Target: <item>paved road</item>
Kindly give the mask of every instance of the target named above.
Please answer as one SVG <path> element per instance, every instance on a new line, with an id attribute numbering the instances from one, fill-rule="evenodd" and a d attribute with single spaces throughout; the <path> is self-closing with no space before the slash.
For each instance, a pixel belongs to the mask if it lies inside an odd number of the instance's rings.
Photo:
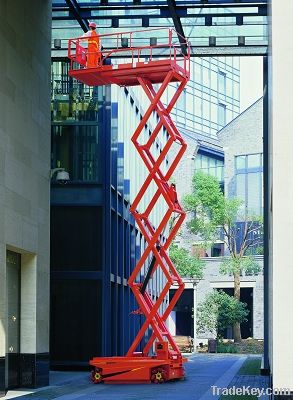
<path id="1" fill-rule="evenodd" d="M 227 387 L 239 369 L 247 356 L 240 355 L 204 354 L 196 354 L 189 357 L 189 361 L 186 365 L 186 379 L 182 381 L 173 382 L 161 384 L 129 385 L 107 385 L 103 384 L 97 385 L 92 384 L 89 380 L 89 374 L 84 372 L 50 372 L 50 387 L 43 388 L 28 394 L 19 391 L 9 392 L 4 400 L 14 398 L 17 396 L 19 400 L 49 400 L 53 399 L 64 400 L 151 400 L 217 400 L 218 397 L 212 395 L 211 386 L 215 385 L 219 387 Z"/>

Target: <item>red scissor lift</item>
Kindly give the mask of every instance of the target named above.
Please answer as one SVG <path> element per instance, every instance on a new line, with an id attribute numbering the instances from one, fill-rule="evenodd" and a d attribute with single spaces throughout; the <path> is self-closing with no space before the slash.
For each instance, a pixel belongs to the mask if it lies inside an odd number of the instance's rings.
<path id="1" fill-rule="evenodd" d="M 185 217 L 185 213 L 178 202 L 175 185 L 168 183 L 186 148 L 186 144 L 170 117 L 170 113 L 189 79 L 190 63 L 190 51 L 189 44 L 183 37 L 179 44 L 177 32 L 172 29 L 159 29 L 104 35 L 100 35 L 100 40 L 103 47 L 103 59 L 99 58 L 97 67 L 88 68 L 86 64 L 87 49 L 84 38 L 70 39 L 69 44 L 68 55 L 71 61 L 69 75 L 86 84 L 94 86 L 110 84 L 116 84 L 120 86 L 141 86 L 149 100 L 150 104 L 135 131 L 131 139 L 145 164 L 148 170 L 148 175 L 132 204 L 130 210 L 146 241 L 146 248 L 128 280 L 139 307 L 134 313 L 144 314 L 145 320 L 126 355 L 121 357 L 94 357 L 89 364 L 93 366 L 92 377 L 93 383 L 151 383 L 160 383 L 185 377 L 183 363 L 187 361 L 182 355 L 166 326 L 166 321 L 184 289 L 184 285 L 170 258 L 167 251 Z M 165 285 L 157 300 L 153 300 L 147 290 L 148 282 L 158 268 L 162 270 L 166 278 Z M 161 197 L 163 197 L 167 206 L 163 218 L 156 228 L 152 224 L 150 215 Z M 146 141 L 141 143 L 142 132 L 153 111 L 156 111 L 159 118 L 157 125 Z M 167 132 L 167 140 L 157 157 L 153 156 L 152 147 L 163 126 Z M 177 89 L 166 107 L 161 100 L 163 94 L 171 82 L 177 82 Z M 146 208 L 142 212 L 140 202 L 153 182 L 156 186 L 155 192 Z M 176 286 L 177 290 L 165 311 L 160 312 L 161 306 L 171 286 Z M 145 46 L 137 45 L 136 41 L 144 39 L 151 34 L 157 34 L 157 41 Z M 166 158 L 173 144 L 176 144 L 177 152 L 166 169 Z M 138 282 L 138 277 L 151 257 L 151 261 L 143 282 Z M 166 227 L 172 217 L 176 217 L 167 238 L 163 239 Z M 146 332 L 151 327 L 152 334 L 147 343 L 143 345 Z M 115 59 L 117 63 L 113 65 L 105 60 Z M 157 83 L 161 84 L 157 92 L 154 87 Z M 122 37 L 124 41 L 124 48 L 120 45 Z M 136 351 L 142 345 L 143 351 Z"/>

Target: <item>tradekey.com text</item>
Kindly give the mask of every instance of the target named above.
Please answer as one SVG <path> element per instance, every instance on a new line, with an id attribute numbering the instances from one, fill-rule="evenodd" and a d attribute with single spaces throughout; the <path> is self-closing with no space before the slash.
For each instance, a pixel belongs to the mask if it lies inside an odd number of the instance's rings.
<path id="1" fill-rule="evenodd" d="M 213 396 L 230 395 L 237 395 L 258 396 L 256 397 L 260 398 L 263 396 L 279 395 L 283 395 L 287 396 L 291 394 L 291 393 L 290 389 L 286 388 L 261 388 L 249 386 L 244 386 L 238 387 L 232 386 L 228 388 L 224 388 L 216 386 L 212 385 L 214 386 L 211 386 Z"/>

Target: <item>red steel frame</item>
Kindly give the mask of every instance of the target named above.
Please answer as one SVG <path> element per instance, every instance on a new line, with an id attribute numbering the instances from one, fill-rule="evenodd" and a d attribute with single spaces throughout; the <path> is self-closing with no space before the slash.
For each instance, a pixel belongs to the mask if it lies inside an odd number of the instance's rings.
<path id="1" fill-rule="evenodd" d="M 149 173 L 131 206 L 130 210 L 146 241 L 146 247 L 128 281 L 140 309 L 134 312 L 145 315 L 145 320 L 125 357 L 95 357 L 89 362 L 93 367 L 92 378 L 93 382 L 120 383 L 152 382 L 159 383 L 169 380 L 184 378 L 183 358 L 166 325 L 166 321 L 184 289 L 184 285 L 168 254 L 168 249 L 185 217 L 185 213 L 178 202 L 175 185 L 168 183 L 186 148 L 186 144 L 169 115 L 189 79 L 190 54 L 188 41 L 186 44 L 186 54 L 183 54 L 179 43 L 173 41 L 177 34 L 174 30 L 168 28 L 167 43 L 151 46 L 134 46 L 136 32 L 123 33 L 100 36 L 101 43 L 111 36 L 117 36 L 117 46 L 104 54 L 105 59 L 126 51 L 131 53 L 131 63 L 122 62 L 117 66 L 100 64 L 95 68 L 86 68 L 86 48 L 81 47 L 83 39 L 70 39 L 68 55 L 71 61 L 71 67 L 69 74 L 87 84 L 98 85 L 115 83 L 121 86 L 132 85 L 140 85 L 148 98 L 150 103 L 131 139 L 147 168 Z M 166 283 L 157 300 L 153 301 L 146 289 L 149 280 L 159 267 L 166 277 Z M 141 133 L 154 110 L 159 117 L 159 122 L 145 143 L 140 143 Z M 162 197 L 166 204 L 166 210 L 157 228 L 152 225 L 150 215 L 157 203 Z M 164 126 L 168 134 L 166 142 L 156 159 L 152 152 L 152 146 Z M 178 87 L 169 104 L 165 106 L 161 99 L 170 82 L 178 82 Z M 153 182 L 157 188 L 150 202 L 142 213 L 140 203 Z M 164 312 L 160 314 L 160 308 L 169 290 L 174 285 L 178 288 Z M 151 256 L 152 262 L 144 282 L 138 282 L 138 277 Z M 128 34 L 130 38 L 130 47 L 126 49 L 118 47 L 118 39 Z M 170 150 L 173 144 L 178 148 L 177 153 L 169 164 L 164 172 L 165 158 L 170 156 Z M 169 49 L 167 58 L 157 59 L 152 56 L 163 47 Z M 172 216 L 176 216 L 175 223 L 169 230 L 168 237 L 164 238 L 166 229 Z M 146 344 L 142 345 L 148 327 L 152 327 L 152 334 Z M 141 61 L 142 51 L 147 49 L 151 54 L 147 61 Z M 154 83 L 162 83 L 156 92 Z M 140 346 L 144 347 L 141 352 L 136 351 Z M 155 347 L 155 355 L 149 355 Z"/>

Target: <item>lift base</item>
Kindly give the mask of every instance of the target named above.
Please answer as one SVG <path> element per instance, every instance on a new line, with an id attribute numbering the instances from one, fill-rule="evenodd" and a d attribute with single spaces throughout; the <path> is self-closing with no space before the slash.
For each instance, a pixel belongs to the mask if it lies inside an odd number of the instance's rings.
<path id="1" fill-rule="evenodd" d="M 174 359 L 165 359 L 154 356 L 146 357 L 138 354 L 137 356 L 129 357 L 96 357 L 90 360 L 90 364 L 93 368 L 91 378 L 94 383 L 103 383 L 119 384 L 124 383 L 128 384 L 147 383 L 162 383 L 169 381 L 183 379 L 185 375 L 183 365 L 187 360 L 186 358 Z"/>

